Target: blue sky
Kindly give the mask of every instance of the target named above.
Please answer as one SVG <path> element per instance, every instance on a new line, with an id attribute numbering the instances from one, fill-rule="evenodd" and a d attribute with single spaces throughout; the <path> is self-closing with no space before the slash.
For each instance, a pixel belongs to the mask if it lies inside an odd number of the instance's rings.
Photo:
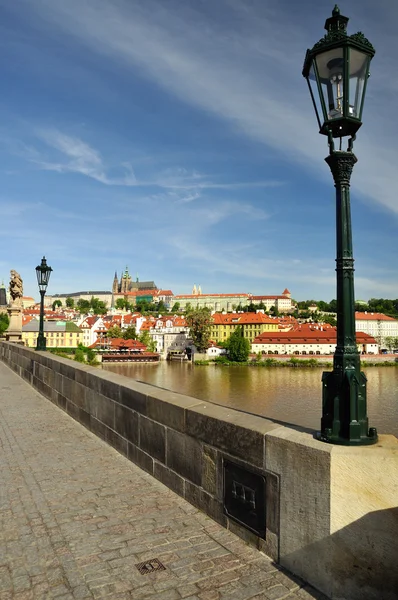
<path id="1" fill-rule="evenodd" d="M 205 292 L 274 294 L 288 287 L 296 299 L 335 297 L 335 217 L 333 181 L 324 159 L 328 152 L 325 138 L 319 135 L 305 80 L 301 74 L 305 51 L 324 35 L 324 20 L 332 14 L 333 2 L 322 0 L 123 0 L 1 0 L 0 42 L 2 92 L 0 96 L 0 279 L 8 282 L 10 268 L 20 271 L 27 295 L 38 296 L 34 270 L 44 253 L 54 270 L 48 290 L 50 294 L 92 289 L 110 289 L 114 273 L 128 266 L 132 274 L 178 293 L 190 293 L 194 282 Z M 354 148 L 358 159 L 352 178 L 352 208 L 357 298 L 398 297 L 397 194 L 398 122 L 395 116 L 398 86 L 396 73 L 398 5 L 390 0 L 346 0 L 339 8 L 350 19 L 349 32 L 363 31 L 376 47 L 361 128 Z"/>

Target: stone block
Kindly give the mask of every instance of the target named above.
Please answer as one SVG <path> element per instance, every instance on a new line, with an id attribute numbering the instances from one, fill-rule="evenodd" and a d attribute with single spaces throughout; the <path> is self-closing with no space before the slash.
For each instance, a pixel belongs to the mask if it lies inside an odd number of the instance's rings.
<path id="1" fill-rule="evenodd" d="M 42 366 L 42 372 L 41 377 L 44 383 L 50 387 L 54 386 L 53 385 L 54 373 L 52 369 L 44 366 Z"/>
<path id="2" fill-rule="evenodd" d="M 107 428 L 105 431 L 105 441 L 114 448 L 120 453 L 125 456 L 127 456 L 127 440 L 122 437 L 115 432 L 111 429 Z"/>
<path id="3" fill-rule="evenodd" d="M 169 488 L 179 495 L 184 497 L 184 487 L 185 483 L 183 478 L 172 470 L 165 466 L 161 463 L 155 461 L 153 475 L 160 481 Z"/>
<path id="4" fill-rule="evenodd" d="M 108 427 L 114 429 L 115 406 L 115 402 L 109 398 L 97 393 L 90 390 L 87 394 L 87 398 L 89 402 L 90 409 L 90 413 L 98 420 L 104 423 Z"/>
<path id="5" fill-rule="evenodd" d="M 166 453 L 166 446 L 165 442 L 166 438 L 166 428 L 158 423 L 140 415 L 139 422 L 139 445 L 142 450 L 146 452 L 159 461 L 165 463 Z"/>
<path id="6" fill-rule="evenodd" d="M 32 384 L 35 389 L 40 393 L 47 398 L 52 398 L 52 388 L 46 385 L 42 380 L 38 378 L 33 375 L 32 378 Z"/>
<path id="7" fill-rule="evenodd" d="M 195 439 L 187 435 L 168 428 L 166 433 L 167 439 L 167 443 L 166 462 L 167 466 L 180 475 L 198 485 L 201 485 L 202 477 L 202 444 Z"/>
<path id="8" fill-rule="evenodd" d="M 129 441 L 138 446 L 138 414 L 134 411 L 131 410 L 126 407 L 116 403 L 115 406 L 115 431 L 120 435 L 125 438 Z"/>
<path id="9" fill-rule="evenodd" d="M 265 433 L 281 426 L 265 419 L 207 403 L 203 404 L 186 410 L 186 432 L 193 437 L 198 438 L 211 445 L 228 452 L 232 455 L 240 457 L 259 467 L 264 467 L 264 437 Z"/>
<path id="10" fill-rule="evenodd" d="M 257 548 L 258 548 L 259 544 L 259 537 L 254 533 L 239 523 L 232 519 L 227 517 L 227 529 L 242 539 L 249 544 Z"/>
<path id="11" fill-rule="evenodd" d="M 204 512 L 216 521 L 225 527 L 227 522 L 226 516 L 224 514 L 223 504 L 206 492 L 200 487 L 194 484 L 189 481 L 185 481 L 184 498 L 189 502 Z"/>
<path id="12" fill-rule="evenodd" d="M 279 536 L 267 530 L 265 539 L 258 538 L 258 549 L 271 558 L 276 562 L 279 562 Z"/>
<path id="13" fill-rule="evenodd" d="M 75 378 L 76 382 L 77 382 L 84 386 L 89 387 L 90 385 L 90 374 L 94 373 L 95 375 L 95 368 L 89 366 L 77 364 L 76 367 Z"/>
<path id="14" fill-rule="evenodd" d="M 267 536 L 269 531 L 278 536 L 279 534 L 279 501 L 280 503 L 279 477 L 275 474 L 270 472 L 266 472 L 265 492 L 266 508 L 266 522 Z"/>
<path id="15" fill-rule="evenodd" d="M 105 426 L 103 422 L 102 422 L 97 419 L 91 414 L 90 417 L 90 428 L 93 433 L 99 437 L 104 440 L 106 439 L 106 430 L 110 428 Z"/>
<path id="16" fill-rule="evenodd" d="M 62 376 L 62 395 L 65 396 L 68 400 L 72 400 L 72 385 L 74 381 L 75 380 L 65 376 Z"/>
<path id="17" fill-rule="evenodd" d="M 143 451 L 135 445 L 128 442 L 128 449 L 127 458 L 134 463 L 144 470 L 153 475 L 154 467 L 154 460 L 150 455 Z"/>
<path id="18" fill-rule="evenodd" d="M 223 501 L 222 480 L 222 462 L 220 454 L 216 449 L 204 444 L 203 446 L 202 463 L 202 469 L 201 486 L 202 488 L 220 501 Z"/>
<path id="19" fill-rule="evenodd" d="M 96 369 L 92 369 L 89 373 L 88 371 L 86 375 L 88 386 L 92 390 L 117 402 L 119 402 L 120 394 L 120 375 Z"/>
<path id="20" fill-rule="evenodd" d="M 331 445 L 316 441 L 308 434 L 282 427 L 266 435 L 266 469 L 280 476 L 280 548 L 281 558 L 288 555 L 296 555 L 296 551 L 308 545 L 309 540 L 316 542 L 329 536 L 330 528 L 330 459 Z M 302 559 L 294 560 L 291 566 L 292 571 L 300 574 Z M 324 560 L 319 557 L 314 556 L 312 560 L 314 571 L 317 567 L 316 563 Z"/>
<path id="21" fill-rule="evenodd" d="M 91 418 L 90 414 L 83 409 L 82 408 L 78 408 L 78 421 L 88 429 L 91 429 Z"/>
<path id="22" fill-rule="evenodd" d="M 53 387 L 57 392 L 62 393 L 63 378 L 59 373 L 55 372 L 53 374 Z"/>
<path id="23" fill-rule="evenodd" d="M 21 371 L 21 375 L 25 381 L 26 380 L 29 384 L 31 384 L 33 375 L 32 376 L 32 372 L 30 370 L 22 369 Z"/>
<path id="24" fill-rule="evenodd" d="M 58 361 L 54 361 L 54 370 L 58 372 L 63 376 L 73 380 L 75 378 L 76 368 L 72 363 L 71 365 L 71 361 L 67 359 L 61 359 Z"/>
<path id="25" fill-rule="evenodd" d="M 70 399 L 77 406 L 85 410 L 88 414 L 90 411 L 90 402 L 86 395 L 87 389 L 86 387 L 76 381 L 71 381 L 70 392 L 71 392 Z"/>
<path id="26" fill-rule="evenodd" d="M 77 421 L 79 421 L 79 408 L 72 402 L 68 400 L 66 403 L 66 411 L 71 417 Z"/>
<path id="27" fill-rule="evenodd" d="M 56 402 L 58 406 L 62 409 L 66 411 L 66 405 L 67 399 L 61 394 L 57 392 L 56 393 Z"/>
<path id="28" fill-rule="evenodd" d="M 148 392 L 147 399 L 147 416 L 152 419 L 180 432 L 185 432 L 185 409 L 202 404 L 200 400 L 162 389 L 152 387 Z"/>
<path id="29" fill-rule="evenodd" d="M 119 402 L 123 405 L 143 415 L 147 415 L 147 392 L 149 386 L 135 382 L 131 382 L 131 384 L 124 384 L 120 385 L 120 393 Z"/>

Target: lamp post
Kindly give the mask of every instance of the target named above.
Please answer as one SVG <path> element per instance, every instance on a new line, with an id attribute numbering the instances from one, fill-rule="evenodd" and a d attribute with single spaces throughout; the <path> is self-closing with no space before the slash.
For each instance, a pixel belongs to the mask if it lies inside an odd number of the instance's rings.
<path id="1" fill-rule="evenodd" d="M 40 317 L 39 332 L 37 340 L 36 350 L 42 351 L 46 351 L 46 339 L 44 335 L 44 298 L 52 269 L 47 263 L 45 257 L 42 258 L 41 264 L 36 267 L 36 272 L 39 289 L 41 297 L 40 310 Z"/>
<path id="2" fill-rule="evenodd" d="M 336 262 L 337 284 L 337 344 L 333 362 L 333 372 L 323 372 L 322 381 L 323 390 L 321 430 L 317 437 L 324 442 L 346 445 L 369 445 L 377 442 L 377 430 L 368 426 L 366 399 L 366 376 L 360 369 L 360 356 L 356 345 L 354 281 L 350 203 L 350 180 L 352 171 L 357 159 L 353 152 L 353 142 L 360 127 L 370 63 L 375 53 L 373 46 L 360 32 L 348 37 L 347 32 L 348 18 L 341 15 L 337 4 L 325 24 L 326 34 L 311 50 L 307 50 L 302 74 L 307 80 L 319 127 L 320 133 L 328 137 L 329 156 L 325 159 L 331 170 L 336 190 L 336 237 L 337 255 Z M 342 150 L 342 139 L 349 136 L 347 150 Z M 339 149 L 335 151 L 334 138 L 339 138 Z"/>

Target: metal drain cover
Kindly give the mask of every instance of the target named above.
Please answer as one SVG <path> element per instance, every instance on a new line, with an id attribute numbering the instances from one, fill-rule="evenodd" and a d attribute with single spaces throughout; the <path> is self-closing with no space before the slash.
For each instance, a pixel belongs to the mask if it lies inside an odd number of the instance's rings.
<path id="1" fill-rule="evenodd" d="M 139 571 L 142 575 L 148 574 L 157 571 L 166 570 L 165 566 L 156 558 L 149 560 L 135 565 Z"/>

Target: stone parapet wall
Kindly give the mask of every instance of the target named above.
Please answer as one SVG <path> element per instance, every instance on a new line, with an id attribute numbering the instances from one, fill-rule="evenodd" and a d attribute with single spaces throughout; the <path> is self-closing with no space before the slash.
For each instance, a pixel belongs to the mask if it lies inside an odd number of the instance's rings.
<path id="1" fill-rule="evenodd" d="M 336 447 L 316 441 L 310 433 L 285 427 L 263 418 L 185 396 L 42 352 L 38 352 L 3 341 L 0 345 L 0 358 L 43 395 L 126 457 L 213 518 L 325 593 L 331 598 L 396 600 L 398 585 L 394 547 L 398 538 L 397 511 L 398 483 L 397 440 L 392 436 L 382 436 L 379 445 L 363 448 Z M 224 509 L 224 465 L 227 461 L 265 477 L 265 537 L 259 537 L 226 515 Z"/>

